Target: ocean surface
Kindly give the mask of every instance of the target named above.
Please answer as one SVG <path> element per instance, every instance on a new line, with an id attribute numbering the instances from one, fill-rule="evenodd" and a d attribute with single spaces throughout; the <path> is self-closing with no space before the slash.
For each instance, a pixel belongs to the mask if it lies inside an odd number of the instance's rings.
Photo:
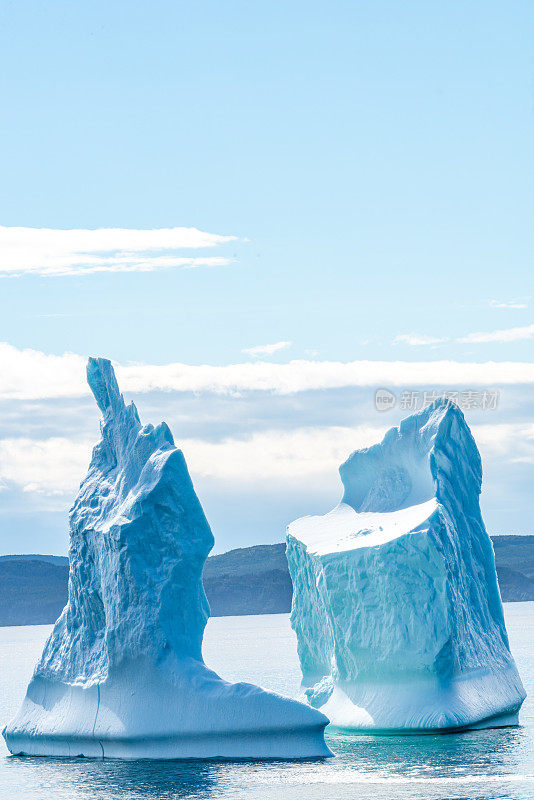
<path id="1" fill-rule="evenodd" d="M 125 762 L 107 760 L 26 758 L 9 756 L 2 740 L 0 747 L 0 798 L 8 800 L 169 800 L 176 798 L 224 798 L 256 800 L 394 800 L 412 798 L 428 800 L 526 800 L 534 797 L 534 602 L 504 605 L 511 644 L 528 696 L 520 716 L 521 727 L 442 735 L 380 737 L 327 733 L 328 742 L 337 757 L 324 760 L 301 762 Z M 264 616 L 213 618 L 207 625 L 204 652 L 206 662 L 227 680 L 247 680 L 289 696 L 298 696 L 300 676 L 295 639 L 286 614 Z M 34 666 L 51 626 L 0 628 L 0 723 L 2 727 L 18 709 Z"/>

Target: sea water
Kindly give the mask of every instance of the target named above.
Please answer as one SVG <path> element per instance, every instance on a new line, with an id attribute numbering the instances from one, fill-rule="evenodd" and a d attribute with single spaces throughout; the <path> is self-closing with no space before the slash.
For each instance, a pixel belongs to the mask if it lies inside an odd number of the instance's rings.
<path id="1" fill-rule="evenodd" d="M 520 727 L 441 735 L 377 736 L 327 732 L 328 743 L 337 756 L 331 759 L 300 762 L 126 762 L 105 760 L 10 757 L 2 741 L 0 748 L 0 798 L 8 800 L 169 800 L 177 798 L 229 798 L 255 800 L 401 800 L 420 798 L 426 800 L 527 800 L 534 797 L 534 603 L 505 604 L 505 614 L 513 652 L 528 695 L 520 715 Z M 204 654 L 207 664 L 229 681 L 245 680 L 296 698 L 300 692 L 300 672 L 296 651 L 296 643 L 287 614 L 261 616 L 212 618 L 205 631 Z M 18 708 L 51 626 L 0 627 L 0 723 L 2 727 Z"/>

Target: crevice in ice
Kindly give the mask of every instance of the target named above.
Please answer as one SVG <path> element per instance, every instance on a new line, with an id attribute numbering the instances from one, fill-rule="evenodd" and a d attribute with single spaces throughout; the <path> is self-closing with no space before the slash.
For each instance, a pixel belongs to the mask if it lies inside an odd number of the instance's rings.
<path id="1" fill-rule="evenodd" d="M 92 735 L 94 739 L 95 737 L 95 732 L 98 715 L 100 707 L 100 686 L 101 685 L 97 684 L 97 705 L 93 724 Z"/>

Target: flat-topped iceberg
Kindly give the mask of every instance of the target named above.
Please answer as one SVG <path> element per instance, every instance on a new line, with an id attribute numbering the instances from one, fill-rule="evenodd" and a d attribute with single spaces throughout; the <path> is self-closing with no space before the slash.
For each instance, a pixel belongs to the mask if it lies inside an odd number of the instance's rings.
<path id="1" fill-rule="evenodd" d="M 438 400 L 424 410 L 405 419 L 398 428 L 391 429 L 380 444 L 353 453 L 339 469 L 345 492 L 341 503 L 327 515 L 301 518 L 288 526 L 287 555 L 294 588 L 291 622 L 296 632 L 304 685 L 310 703 L 324 712 L 335 726 L 354 729 L 414 731 L 450 730 L 515 724 L 525 693 L 509 649 L 491 542 L 484 526 L 479 505 L 482 471 L 478 449 L 460 409 L 450 401 Z"/>
<path id="2" fill-rule="evenodd" d="M 9 749 L 14 754 L 135 758 L 288 758 L 330 755 L 322 734 L 328 720 L 317 710 L 245 683 L 229 684 L 203 664 L 201 641 L 210 610 L 202 586 L 202 569 L 214 540 L 192 484 L 182 452 L 176 448 L 167 424 L 142 426 L 134 404 L 126 407 L 109 360 L 89 359 L 88 380 L 103 417 L 101 442 L 94 448 L 91 463 L 70 514 L 71 541 L 68 602 L 44 648 L 19 713 L 3 732 Z"/>

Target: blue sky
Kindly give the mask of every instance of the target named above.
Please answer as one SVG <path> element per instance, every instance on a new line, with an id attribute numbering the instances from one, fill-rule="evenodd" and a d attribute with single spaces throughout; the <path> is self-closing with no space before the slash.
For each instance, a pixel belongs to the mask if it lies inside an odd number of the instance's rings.
<path id="1" fill-rule="evenodd" d="M 8 231 L 0 241 L 0 341 L 7 343 L 0 369 L 0 487 L 0 550 L 63 552 L 67 543 L 65 514 L 75 488 L 63 472 L 83 471 L 88 443 L 97 436 L 97 415 L 84 392 L 67 388 L 83 380 L 83 357 L 104 354 L 120 364 L 232 366 L 253 363 L 313 362 L 331 376 L 331 362 L 415 362 L 419 379 L 399 388 L 438 386 L 431 362 L 497 364 L 484 385 L 501 387 L 500 408 L 469 420 L 480 427 L 488 478 L 488 528 L 520 532 L 531 528 L 528 495 L 533 478 L 534 450 L 521 450 L 531 440 L 532 408 L 530 370 L 505 383 L 500 362 L 531 364 L 534 337 L 533 224 L 533 59 L 534 7 L 529 2 L 306 2 L 124 2 L 62 3 L 5 3 L 0 12 L 0 78 L 2 95 L 0 224 Z M 277 376 L 263 391 L 253 379 L 226 395 L 206 382 L 192 395 L 190 386 L 158 391 L 141 382 L 128 384 L 148 421 L 171 420 L 176 439 L 190 441 L 190 465 L 214 528 L 218 550 L 254 541 L 281 540 L 284 524 L 299 514 L 329 509 L 339 494 L 334 466 L 344 447 L 339 445 L 319 470 L 309 466 L 322 456 L 312 442 L 362 443 L 362 426 L 376 431 L 400 419 L 399 409 L 378 419 L 373 406 L 373 377 L 351 388 L 326 379 L 310 388 L 305 380 L 289 395 L 281 393 Z M 83 237 L 34 239 L 28 230 L 11 239 L 12 228 L 61 230 L 196 228 L 206 234 L 191 249 L 180 236 L 143 249 L 124 236 L 72 253 Z M 211 475 L 209 459 L 253 459 L 255 443 L 272 457 L 250 482 L 237 467 Z M 48 390 L 39 354 L 61 356 L 67 352 L 81 356 L 65 366 L 65 383 Z M 41 442 L 46 473 L 58 479 L 57 491 L 39 480 L 31 448 Z M 286 465 L 283 479 L 276 480 L 277 442 L 301 453 Z M 468 379 L 444 368 L 439 386 L 469 388 Z M 287 431 L 307 431 L 303 440 L 283 439 Z M 33 362 L 20 354 L 29 347 L 38 353 Z M 394 366 L 379 373 L 385 386 Z M 96 254 L 101 272 L 87 267 Z M 253 348 L 287 343 L 264 353 Z"/>

